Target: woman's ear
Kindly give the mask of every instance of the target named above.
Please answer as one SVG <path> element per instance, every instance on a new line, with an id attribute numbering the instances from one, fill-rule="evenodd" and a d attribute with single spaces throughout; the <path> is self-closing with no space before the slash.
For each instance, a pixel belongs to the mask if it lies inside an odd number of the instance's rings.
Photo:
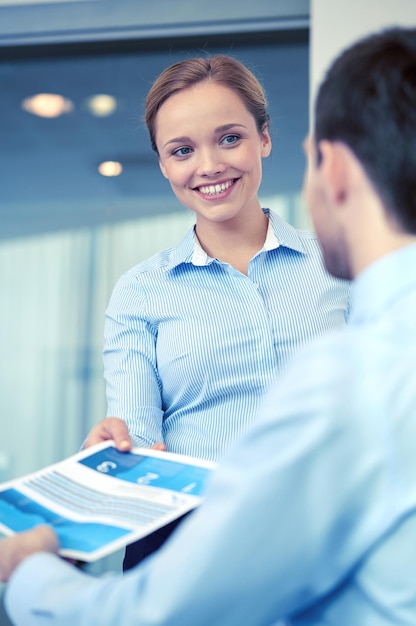
<path id="1" fill-rule="evenodd" d="M 272 143 L 269 131 L 267 126 L 265 126 L 261 133 L 261 140 L 262 144 L 261 155 L 263 158 L 268 157 L 271 151 L 272 147 Z"/>

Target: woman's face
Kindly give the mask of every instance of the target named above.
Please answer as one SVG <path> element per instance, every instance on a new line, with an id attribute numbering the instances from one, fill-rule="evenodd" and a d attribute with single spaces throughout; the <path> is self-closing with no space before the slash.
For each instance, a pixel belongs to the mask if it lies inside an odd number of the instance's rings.
<path id="1" fill-rule="evenodd" d="M 250 218 L 253 210 L 260 208 L 257 192 L 261 182 L 262 170 L 262 158 L 270 155 L 271 141 L 267 129 L 260 134 L 254 118 L 245 106 L 239 95 L 225 86 L 212 82 L 204 81 L 171 96 L 161 107 L 156 116 L 156 139 L 161 170 L 170 183 L 173 191 L 182 204 L 197 214 L 197 221 L 199 225 L 206 220 L 210 222 L 221 222 L 238 219 Z"/>

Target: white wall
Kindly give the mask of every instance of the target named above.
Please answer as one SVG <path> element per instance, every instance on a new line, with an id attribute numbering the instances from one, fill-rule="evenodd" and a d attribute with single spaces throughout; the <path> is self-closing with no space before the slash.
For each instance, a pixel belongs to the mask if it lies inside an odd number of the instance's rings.
<path id="1" fill-rule="evenodd" d="M 318 86 L 326 69 L 336 55 L 355 40 L 372 32 L 390 26 L 399 25 L 416 26 L 416 0 L 311 0 L 310 13 L 310 85 L 311 101 L 312 103 Z"/>

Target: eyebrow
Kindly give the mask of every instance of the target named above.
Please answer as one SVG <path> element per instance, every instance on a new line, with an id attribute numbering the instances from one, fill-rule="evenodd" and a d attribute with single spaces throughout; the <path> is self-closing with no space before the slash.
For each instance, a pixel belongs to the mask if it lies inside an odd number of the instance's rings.
<path id="1" fill-rule="evenodd" d="M 236 123 L 231 123 L 223 125 L 215 128 L 214 132 L 217 133 L 225 132 L 233 128 L 246 128 L 246 126 L 242 124 Z M 176 137 L 171 139 L 165 143 L 162 147 L 163 148 L 173 143 L 186 143 L 191 141 L 190 137 L 185 136 Z"/>

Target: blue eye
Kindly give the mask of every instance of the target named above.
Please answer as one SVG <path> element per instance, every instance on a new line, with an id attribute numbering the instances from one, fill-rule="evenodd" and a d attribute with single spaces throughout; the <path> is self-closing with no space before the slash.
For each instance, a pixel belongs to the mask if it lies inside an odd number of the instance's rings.
<path id="1" fill-rule="evenodd" d="M 240 136 L 235 134 L 229 134 L 231 135 L 226 135 L 226 136 L 222 138 L 221 143 L 227 145 L 231 145 L 237 143 L 240 138 Z"/>
<path id="2" fill-rule="evenodd" d="M 190 154 L 192 150 L 188 147 L 181 147 L 175 150 L 174 150 L 172 154 L 176 156 L 186 156 Z"/>

